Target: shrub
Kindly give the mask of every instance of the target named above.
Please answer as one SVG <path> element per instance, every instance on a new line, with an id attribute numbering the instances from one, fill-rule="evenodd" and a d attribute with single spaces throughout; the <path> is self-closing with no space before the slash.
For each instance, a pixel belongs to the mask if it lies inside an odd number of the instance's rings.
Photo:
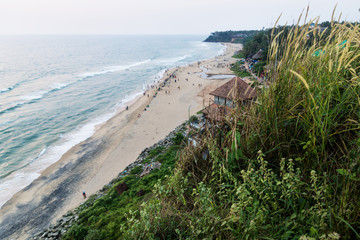
<path id="1" fill-rule="evenodd" d="M 105 234 L 101 231 L 96 229 L 93 229 L 89 230 L 89 231 L 87 235 L 86 234 L 85 240 L 101 240 L 105 239 Z"/>
<path id="2" fill-rule="evenodd" d="M 88 232 L 88 229 L 86 227 L 76 224 L 70 228 L 68 232 L 63 239 L 70 240 L 80 239 L 84 239 L 86 236 Z"/>
<path id="3" fill-rule="evenodd" d="M 191 123 L 198 123 L 199 120 L 197 116 L 196 115 L 192 115 L 189 120 Z"/>
<path id="4" fill-rule="evenodd" d="M 130 172 L 130 174 L 138 174 L 142 172 L 143 168 L 142 166 L 137 166 L 133 168 Z"/>
<path id="5" fill-rule="evenodd" d="M 181 133 L 176 133 L 175 137 L 172 139 L 176 145 L 180 145 L 185 138 L 183 134 Z"/>

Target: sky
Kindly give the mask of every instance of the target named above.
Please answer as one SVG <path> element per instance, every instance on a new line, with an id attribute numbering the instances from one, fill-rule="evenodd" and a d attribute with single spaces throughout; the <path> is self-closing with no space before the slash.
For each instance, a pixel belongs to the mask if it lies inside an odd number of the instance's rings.
<path id="1" fill-rule="evenodd" d="M 296 23 L 302 11 L 310 6 L 309 19 L 320 17 L 320 22 L 330 20 L 334 8 L 337 3 L 335 15 L 338 18 L 342 14 L 341 20 L 348 21 L 360 21 L 360 0 L 354 0 L 234 0 L 0 0 L 0 34 L 206 34 L 216 31 L 261 29 L 272 27 L 281 14 L 280 24 L 291 24 Z"/>

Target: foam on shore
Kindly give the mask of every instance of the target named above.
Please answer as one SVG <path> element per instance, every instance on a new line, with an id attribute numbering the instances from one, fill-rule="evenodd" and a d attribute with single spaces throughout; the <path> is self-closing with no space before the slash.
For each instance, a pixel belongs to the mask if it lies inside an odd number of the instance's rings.
<path id="1" fill-rule="evenodd" d="M 215 65 L 217 59 L 213 58 L 199 64 L 187 64 L 182 68 L 173 68 L 166 71 L 170 73 L 176 70 L 177 82 L 171 79 L 163 90 L 159 91 L 157 97 L 152 99 L 155 89 L 151 88 L 149 93 L 150 97 L 142 96 L 142 92 L 127 96 L 123 101 L 117 104 L 111 112 L 93 120 L 70 133 L 63 136 L 62 141 L 53 147 L 48 147 L 39 154 L 39 159 L 28 166 L 29 169 L 47 165 L 52 163 L 45 161 L 50 161 L 54 164 L 44 170 L 31 187 L 18 192 L 3 208 L 3 214 L 11 215 L 13 219 L 26 219 L 33 217 L 33 212 L 44 206 L 36 206 L 37 203 L 41 204 L 43 198 L 57 208 L 51 213 L 40 217 L 49 223 L 69 210 L 79 205 L 83 200 L 81 191 L 85 191 L 90 196 L 114 178 L 127 166 L 134 161 L 143 149 L 152 145 L 160 140 L 176 127 L 188 118 L 188 114 L 195 113 L 201 109 L 205 93 L 210 92 L 221 83 L 221 80 L 210 80 L 202 79 L 197 73 L 201 71 L 200 66 L 207 64 Z M 155 80 L 164 81 L 167 77 L 165 68 L 154 76 Z M 26 212 L 18 210 L 16 205 L 26 206 L 30 211 Z M 40 226 L 33 226 L 30 220 L 27 228 L 34 231 Z M 66 170 L 70 162 L 74 162 L 70 172 Z M 35 175 L 22 176 L 18 175 L 18 179 L 27 177 L 36 178 Z M 125 106 L 132 103 L 128 111 L 122 111 Z M 63 193 L 57 188 L 66 189 L 66 195 L 58 195 Z M 92 146 L 98 142 L 107 143 L 102 146 Z M 77 165 L 78 160 L 86 156 L 85 161 Z M 233 48 L 230 52 L 226 52 L 228 59 L 232 54 Z M 147 105 L 151 105 L 146 112 L 144 109 Z M 166 89 L 172 94 L 164 94 Z M 216 73 L 216 68 L 211 70 Z M 222 68 L 217 70 L 223 72 Z"/>

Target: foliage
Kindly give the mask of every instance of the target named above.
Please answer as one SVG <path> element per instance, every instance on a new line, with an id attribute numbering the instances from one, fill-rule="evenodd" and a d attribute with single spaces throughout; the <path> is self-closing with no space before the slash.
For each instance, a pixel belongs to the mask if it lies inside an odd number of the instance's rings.
<path id="1" fill-rule="evenodd" d="M 333 23 L 329 33 L 310 27 L 311 22 L 304 25 L 297 25 L 291 28 L 276 29 L 270 34 L 271 40 L 268 56 L 270 69 L 269 84 L 258 97 L 257 102 L 241 106 L 229 117 L 213 126 L 195 146 L 188 145 L 181 153 L 174 174 L 164 183 L 155 185 L 153 197 L 138 210 L 127 215 L 127 221 L 120 227 L 125 239 L 309 239 L 353 239 L 360 238 L 360 190 L 360 99 L 359 95 L 360 43 L 360 30 L 358 25 Z"/>
<path id="2" fill-rule="evenodd" d="M 269 83 L 258 96 L 256 102 L 239 106 L 230 116 L 206 130 L 195 146 L 189 144 L 176 155 L 176 151 L 154 150 L 148 155 L 163 163 L 162 168 L 143 178 L 131 174 L 122 179 L 131 188 L 119 197 L 113 187 L 103 198 L 96 200 L 94 205 L 80 213 L 80 224 L 73 226 L 66 238 L 101 236 L 105 239 L 340 239 L 360 239 L 360 96 L 359 74 L 360 66 L 360 30 L 359 25 L 332 23 L 329 31 L 320 31 L 316 28 L 310 28 L 309 24 L 274 29 L 270 34 L 271 43 L 268 51 Z M 145 198 L 134 195 L 140 189 L 146 189 Z M 176 167 L 172 170 L 167 169 L 175 164 L 177 158 Z"/>
<path id="3" fill-rule="evenodd" d="M 258 77 L 261 73 L 265 72 L 264 71 L 264 68 L 266 65 L 267 64 L 266 61 L 260 61 L 258 62 L 253 66 L 253 70 Z"/>
<path id="4" fill-rule="evenodd" d="M 180 145 L 183 141 L 185 138 L 183 134 L 181 133 L 177 133 L 173 139 L 172 139 L 176 145 Z"/>
<path id="5" fill-rule="evenodd" d="M 108 190 L 105 195 L 95 200 L 93 196 L 85 203 L 86 207 L 79 208 L 78 212 L 80 219 L 78 223 L 72 226 L 68 232 L 61 238 L 66 239 L 116 239 L 121 238 L 120 226 L 126 221 L 126 214 L 139 208 L 142 203 L 152 195 L 152 191 L 154 184 L 163 179 L 167 175 L 171 173 L 171 170 L 174 166 L 177 153 L 179 149 L 179 145 L 174 145 L 168 148 L 158 147 L 151 151 L 146 160 L 158 161 L 162 163 L 161 168 L 153 170 L 147 175 L 141 178 L 137 175 L 142 171 L 142 166 L 136 166 L 131 170 L 129 175 L 118 180 L 113 187 Z M 123 182 L 130 188 L 128 190 L 119 195 L 114 187 Z M 145 195 L 141 196 L 137 195 L 140 191 L 144 191 Z"/>
<path id="6" fill-rule="evenodd" d="M 262 30 L 255 35 L 250 40 L 245 43 L 242 51 L 244 56 L 247 58 L 250 57 L 255 54 L 261 49 L 263 50 L 263 56 L 261 60 L 266 60 L 267 58 L 267 54 L 269 46 L 271 36 L 270 35 L 271 31 L 269 30 Z"/>
<path id="7" fill-rule="evenodd" d="M 238 62 L 231 64 L 231 70 L 239 77 L 248 77 L 252 76 L 251 73 L 247 72 L 244 68 L 244 65 L 242 63 Z"/>
<path id="8" fill-rule="evenodd" d="M 303 182 L 300 169 L 294 169 L 294 161 L 282 159 L 280 163 L 280 173 L 276 174 L 264 159 L 263 154 L 259 152 L 258 158 L 248 162 L 248 165 L 237 178 L 228 170 L 227 163 L 218 161 L 211 161 L 213 173 L 222 174 L 222 178 L 215 176 L 209 177 L 206 182 L 199 182 L 193 187 L 193 173 L 189 172 L 186 176 L 177 173 L 169 179 L 166 185 L 156 184 L 155 189 L 155 195 L 151 202 L 142 205 L 141 210 L 128 215 L 128 220 L 122 227 L 126 239 L 163 239 L 170 235 L 174 239 L 262 239 L 271 236 L 277 239 L 282 238 L 291 239 L 298 238 L 304 234 L 314 237 L 326 236 L 326 231 L 330 218 L 330 213 L 326 208 L 323 195 L 327 190 L 327 183 L 322 181 L 315 171 L 311 172 L 311 182 Z M 218 151 L 210 151 L 212 159 L 221 160 Z M 207 146 L 216 148 L 216 142 L 209 142 Z M 152 218 L 148 216 L 156 216 Z"/>
<path id="9" fill-rule="evenodd" d="M 241 59 L 245 58 L 245 55 L 243 51 L 240 51 L 236 52 L 236 54 L 232 57 L 234 58 Z"/>
<path id="10" fill-rule="evenodd" d="M 197 123 L 199 120 L 197 116 L 196 115 L 192 115 L 189 120 L 191 123 Z"/>
<path id="11" fill-rule="evenodd" d="M 248 40 L 255 34 L 259 31 L 256 30 L 245 30 L 241 31 L 231 31 L 215 32 L 211 33 L 211 35 L 204 41 L 207 42 L 229 42 L 240 43 L 244 43 Z"/>
<path id="12" fill-rule="evenodd" d="M 130 174 L 135 174 L 133 175 L 140 174 L 142 172 L 143 168 L 143 167 L 139 165 L 139 166 L 134 167 L 130 172 Z"/>

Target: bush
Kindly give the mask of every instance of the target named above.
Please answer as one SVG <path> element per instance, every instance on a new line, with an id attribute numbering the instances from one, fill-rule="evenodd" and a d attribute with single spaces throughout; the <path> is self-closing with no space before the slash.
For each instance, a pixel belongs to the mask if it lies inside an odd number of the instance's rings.
<path id="1" fill-rule="evenodd" d="M 105 234 L 101 231 L 96 229 L 93 229 L 89 230 L 89 231 L 87 235 L 86 234 L 85 240 L 101 240 L 105 239 Z"/>
<path id="2" fill-rule="evenodd" d="M 88 229 L 86 227 L 76 224 L 72 226 L 67 233 L 63 238 L 64 239 L 69 240 L 84 239 L 86 236 L 88 232 Z"/>
<path id="3" fill-rule="evenodd" d="M 165 147 L 159 146 L 161 147 L 156 147 L 156 148 L 150 151 L 147 157 L 147 159 L 149 159 L 153 158 L 160 153 L 164 151 Z"/>
<path id="4" fill-rule="evenodd" d="M 185 138 L 183 134 L 181 133 L 176 133 L 175 137 L 172 139 L 173 141 L 176 145 L 180 145 Z"/>
<path id="5" fill-rule="evenodd" d="M 196 115 L 192 115 L 189 120 L 191 123 L 198 123 L 199 120 L 197 116 Z"/>
<path id="6" fill-rule="evenodd" d="M 231 70 L 239 77 L 248 77 L 252 76 L 251 73 L 247 72 L 244 68 L 244 64 L 240 63 L 241 62 L 237 62 L 231 65 Z"/>
<path id="7" fill-rule="evenodd" d="M 140 174 L 142 172 L 143 168 L 142 166 L 137 166 L 133 168 L 130 172 L 130 174 Z"/>

